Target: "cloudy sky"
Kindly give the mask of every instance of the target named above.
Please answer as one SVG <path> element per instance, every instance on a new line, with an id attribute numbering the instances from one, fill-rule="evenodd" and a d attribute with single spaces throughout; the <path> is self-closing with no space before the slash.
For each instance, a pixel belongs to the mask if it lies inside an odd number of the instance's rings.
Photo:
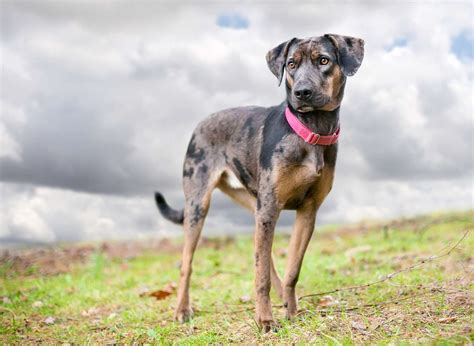
<path id="1" fill-rule="evenodd" d="M 157 213 L 152 197 L 154 189 L 162 190 L 174 206 L 182 207 L 181 172 L 183 159 L 189 138 L 195 125 L 208 114 L 221 109 L 242 105 L 275 105 L 284 99 L 284 90 L 266 67 L 265 54 L 269 49 L 293 37 L 318 36 L 327 33 L 340 33 L 363 38 L 367 44 L 365 59 L 358 73 L 349 79 L 341 112 L 342 135 L 334 188 L 318 215 L 318 223 L 322 224 L 411 215 L 424 212 L 473 208 L 473 8 L 471 2 L 404 2 L 396 5 L 367 2 L 360 4 L 340 3 L 246 2 L 222 5 L 216 2 L 195 2 L 191 5 L 150 1 L 13 1 L 1 0 L 0 228 L 0 242 L 43 242 L 114 238 L 130 238 L 179 232 L 179 228 L 166 222 Z M 252 231 L 252 217 L 216 191 L 204 233 Z M 293 213 L 286 213 L 279 224 L 283 229 L 292 222 Z"/>

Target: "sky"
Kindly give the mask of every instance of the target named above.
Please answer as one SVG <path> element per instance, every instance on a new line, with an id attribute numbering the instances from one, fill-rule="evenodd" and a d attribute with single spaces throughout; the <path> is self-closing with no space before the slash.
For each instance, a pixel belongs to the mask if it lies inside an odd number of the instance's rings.
<path id="1" fill-rule="evenodd" d="M 470 1 L 378 2 L 242 2 L 225 5 L 218 2 L 94 1 L 15 1 L 1 0 L 0 229 L 0 244 L 55 242 L 146 237 L 179 234 L 181 228 L 166 221 L 157 213 L 153 198 L 154 190 L 162 191 L 174 207 L 181 208 L 185 202 L 181 187 L 182 164 L 189 139 L 195 126 L 209 114 L 222 109 L 247 105 L 272 106 L 284 100 L 286 93 L 266 66 L 265 55 L 268 50 L 293 37 L 303 38 L 332 32 L 365 39 L 365 58 L 357 74 L 348 79 L 341 111 L 341 135 L 334 187 L 318 213 L 317 225 L 338 224 L 362 220 L 401 217 L 442 210 L 473 209 L 473 6 Z M 253 216 L 215 191 L 203 234 L 253 232 Z M 294 212 L 284 212 L 279 223 L 279 229 L 289 229 L 294 217 Z"/>

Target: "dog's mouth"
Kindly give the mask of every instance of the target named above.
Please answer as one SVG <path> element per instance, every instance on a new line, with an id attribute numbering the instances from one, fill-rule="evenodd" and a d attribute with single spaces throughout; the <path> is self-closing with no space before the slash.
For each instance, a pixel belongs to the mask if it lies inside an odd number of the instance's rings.
<path id="1" fill-rule="evenodd" d="M 298 108 L 297 107 L 297 111 L 301 113 L 306 113 L 310 112 L 314 110 L 314 107 L 310 106 L 302 106 Z"/>
<path id="2" fill-rule="evenodd" d="M 325 95 L 321 94 L 322 95 L 315 95 L 311 100 L 299 101 L 294 102 L 295 109 L 299 112 L 302 113 L 307 113 L 312 112 L 316 110 L 322 109 L 325 105 L 331 101 L 331 98 Z"/>

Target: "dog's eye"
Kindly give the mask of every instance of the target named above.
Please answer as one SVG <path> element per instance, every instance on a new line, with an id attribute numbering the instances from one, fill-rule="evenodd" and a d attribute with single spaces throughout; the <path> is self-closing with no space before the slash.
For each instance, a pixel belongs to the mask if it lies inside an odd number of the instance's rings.
<path id="1" fill-rule="evenodd" d="M 287 65 L 289 67 L 287 68 L 293 69 L 297 66 L 296 65 L 293 61 L 289 61 Z"/>
<path id="2" fill-rule="evenodd" d="M 329 63 L 329 59 L 325 57 L 321 57 L 319 61 L 320 65 L 327 65 Z"/>

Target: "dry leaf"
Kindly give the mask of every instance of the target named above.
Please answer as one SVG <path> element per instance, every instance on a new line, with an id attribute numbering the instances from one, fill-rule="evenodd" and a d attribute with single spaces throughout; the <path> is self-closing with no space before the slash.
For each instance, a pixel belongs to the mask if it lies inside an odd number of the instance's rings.
<path id="1" fill-rule="evenodd" d="M 50 325 L 54 324 L 55 322 L 55 318 L 50 316 L 48 317 L 44 320 L 44 322 L 45 324 Z"/>
<path id="2" fill-rule="evenodd" d="M 176 290 L 177 286 L 175 282 L 171 282 L 167 284 L 163 289 L 154 291 L 149 293 L 148 296 L 154 297 L 158 300 L 162 300 L 168 297 Z"/>
<path id="3" fill-rule="evenodd" d="M 371 246 L 369 245 L 364 245 L 360 246 L 354 247 L 345 251 L 345 256 L 348 257 L 353 257 L 358 254 L 361 253 L 367 252 L 371 250 Z"/>
<path id="4" fill-rule="evenodd" d="M 247 303 L 251 301 L 251 297 L 247 295 L 242 296 L 240 298 L 240 302 L 243 303 Z"/>
<path id="5" fill-rule="evenodd" d="M 456 322 L 457 320 L 457 318 L 453 316 L 451 317 L 440 318 L 438 321 L 440 323 L 449 323 Z"/>
<path id="6" fill-rule="evenodd" d="M 321 307 L 328 307 L 336 305 L 338 305 L 341 303 L 336 299 L 329 295 L 327 295 L 322 297 L 321 297 L 318 303 L 318 306 Z"/>
<path id="7" fill-rule="evenodd" d="M 352 328 L 357 330 L 364 331 L 368 328 L 363 324 L 363 323 L 355 321 L 352 321 L 351 324 Z"/>
<path id="8" fill-rule="evenodd" d="M 148 286 L 143 286 L 139 288 L 138 292 L 140 297 L 148 296 L 150 291 L 150 290 Z"/>
<path id="9" fill-rule="evenodd" d="M 158 300 L 162 300 L 166 298 L 172 294 L 172 292 L 170 291 L 162 290 L 158 290 L 150 293 L 149 296 L 154 297 Z"/>
<path id="10" fill-rule="evenodd" d="M 96 315 L 98 312 L 99 314 L 99 309 L 97 308 L 94 307 L 90 308 L 81 312 L 81 315 L 85 317 Z"/>
<path id="11" fill-rule="evenodd" d="M 42 301 L 35 301 L 32 305 L 33 308 L 40 308 L 44 305 Z"/>
<path id="12" fill-rule="evenodd" d="M 321 250 L 321 254 L 324 255 L 330 255 L 334 253 L 334 250 L 332 249 L 327 248 L 324 248 Z"/>

